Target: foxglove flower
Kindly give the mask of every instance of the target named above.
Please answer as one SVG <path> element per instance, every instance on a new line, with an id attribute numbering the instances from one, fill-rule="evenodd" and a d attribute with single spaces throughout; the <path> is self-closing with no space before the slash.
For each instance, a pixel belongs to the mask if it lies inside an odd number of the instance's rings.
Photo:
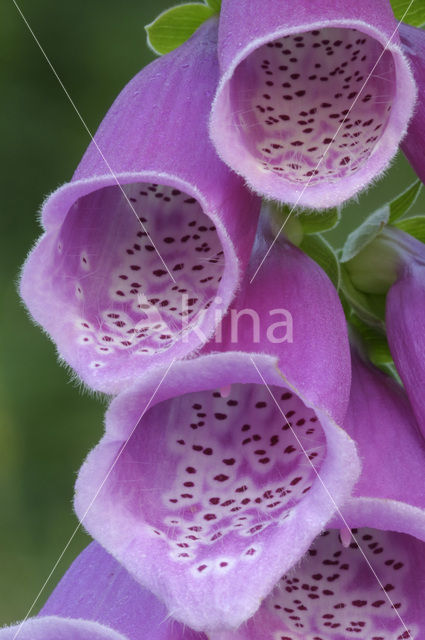
<path id="1" fill-rule="evenodd" d="M 86 384 L 99 391 L 116 393 L 151 364 L 162 365 L 197 348 L 213 333 L 215 326 L 232 299 L 251 252 L 259 211 L 259 200 L 244 188 L 241 181 L 220 162 L 208 138 L 207 119 L 218 76 L 216 53 L 217 22 L 212 18 L 181 48 L 154 62 L 138 74 L 121 93 L 109 111 L 71 181 L 50 196 L 43 207 L 42 216 L 45 232 L 25 264 L 21 284 L 22 296 L 35 320 L 49 333 L 57 345 L 60 356 L 71 365 Z"/>
<path id="2" fill-rule="evenodd" d="M 362 461 L 362 473 L 353 495 L 342 510 L 344 521 L 337 517 L 314 543 L 300 564 L 285 574 L 270 596 L 265 600 L 256 616 L 234 633 L 211 634 L 210 640 L 337 640 L 356 637 L 364 640 L 423 640 L 425 631 L 425 610 L 423 606 L 423 579 L 425 568 L 425 495 L 424 484 L 425 450 L 406 397 L 398 385 L 381 373 L 368 367 L 354 356 L 351 399 L 346 422 L 347 431 L 356 439 Z"/>
<path id="3" fill-rule="evenodd" d="M 394 241 L 399 248 L 396 263 L 397 275 L 396 280 L 387 293 L 385 317 L 388 341 L 393 359 L 405 387 L 418 423 L 425 437 L 425 273 L 425 245 L 409 235 L 399 230 L 393 229 L 385 231 L 391 235 Z"/>
<path id="4" fill-rule="evenodd" d="M 408 133 L 402 144 L 403 151 L 422 181 L 425 182 L 425 70 L 425 31 L 403 23 L 400 27 L 400 35 L 405 54 L 407 55 L 411 63 L 419 92 L 419 96 L 417 108 L 408 130 Z"/>
<path id="5" fill-rule="evenodd" d="M 248 277 L 214 341 L 195 359 L 175 363 L 168 371 L 151 370 L 130 389 L 114 399 L 106 415 L 106 434 L 84 463 L 76 484 L 75 510 L 86 529 L 145 586 L 161 598 L 172 616 L 197 630 L 235 628 L 251 616 L 282 574 L 299 559 L 342 501 L 346 499 L 360 471 L 354 443 L 338 425 L 345 415 L 350 383 L 350 367 L 345 322 L 335 289 L 318 265 L 287 243 L 274 252 L 250 286 Z M 287 335 L 290 313 L 293 336 Z"/>
<path id="6" fill-rule="evenodd" d="M 416 88 L 407 60 L 401 49 L 396 23 L 389 0 L 359 0 L 355 2 L 329 1 L 223 0 L 219 34 L 219 55 L 221 77 L 212 109 L 210 133 L 221 158 L 248 182 L 254 190 L 271 198 L 311 208 L 330 207 L 341 203 L 365 187 L 388 166 L 405 132 L 415 102 Z"/>
<path id="7" fill-rule="evenodd" d="M 425 436 L 425 399 L 423 391 L 425 384 L 425 245 L 407 233 L 392 226 L 385 226 L 375 239 L 347 263 L 349 274 L 356 288 L 366 293 L 376 294 L 386 294 L 385 321 L 388 342 L 393 360 L 405 387 L 418 423 Z"/>
<path id="8" fill-rule="evenodd" d="M 15 626 L 0 630 L 0 640 L 13 640 L 17 637 L 23 640 L 206 640 L 205 636 L 186 628 L 167 616 L 165 608 L 152 594 L 141 588 L 119 564 L 96 543 L 92 543 L 73 563 L 52 594 L 38 616 Z"/>

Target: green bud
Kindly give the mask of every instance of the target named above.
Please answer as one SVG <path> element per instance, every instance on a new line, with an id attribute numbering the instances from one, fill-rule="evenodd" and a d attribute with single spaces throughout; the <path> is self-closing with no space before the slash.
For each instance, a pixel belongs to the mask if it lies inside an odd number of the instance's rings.
<path id="1" fill-rule="evenodd" d="M 404 232 L 391 226 L 385 226 L 372 241 L 351 259 L 344 264 L 354 286 L 359 290 L 365 293 L 376 294 L 385 294 L 398 278 L 401 267 L 413 260 L 424 263 L 422 244 Z"/>

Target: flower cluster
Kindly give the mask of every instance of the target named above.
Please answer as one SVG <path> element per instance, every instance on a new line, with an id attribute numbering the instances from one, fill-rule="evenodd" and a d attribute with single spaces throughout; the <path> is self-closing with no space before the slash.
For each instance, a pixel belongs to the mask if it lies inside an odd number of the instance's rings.
<path id="1" fill-rule="evenodd" d="M 337 288 L 311 247 L 328 247 L 319 234 L 296 247 L 290 233 L 274 233 L 285 204 L 324 211 L 304 215 L 315 222 L 378 178 L 401 146 L 422 180 L 425 176 L 425 31 L 396 21 L 389 1 L 223 0 L 220 15 L 209 17 L 186 42 L 146 67 L 127 85 L 111 107 L 70 182 L 49 196 L 42 210 L 43 234 L 24 265 L 20 292 L 32 316 L 54 340 L 60 357 L 89 389 L 112 395 L 102 438 L 83 463 L 76 482 L 75 511 L 94 541 L 74 562 L 37 617 L 0 631 L 0 640 L 202 640 L 424 640 L 425 502 L 425 398 L 425 246 L 396 217 L 389 204 L 374 234 L 370 223 L 353 234 L 336 266 L 347 280 Z M 365 328 L 388 340 L 392 361 L 379 369 L 372 364 Z M 371 301 L 375 294 L 386 300 L 385 322 L 375 314 Z"/>

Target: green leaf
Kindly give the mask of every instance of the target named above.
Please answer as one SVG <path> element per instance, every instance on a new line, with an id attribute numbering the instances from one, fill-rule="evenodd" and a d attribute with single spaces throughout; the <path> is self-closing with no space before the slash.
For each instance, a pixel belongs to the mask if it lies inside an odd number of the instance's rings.
<path id="1" fill-rule="evenodd" d="M 409 234 L 421 242 L 425 244 L 425 216 L 417 216 L 397 221 L 394 226 L 403 231 Z"/>
<path id="2" fill-rule="evenodd" d="M 405 215 L 414 204 L 422 188 L 422 181 L 417 180 L 395 199 L 389 204 L 390 211 L 389 222 L 392 223 L 396 220 Z"/>
<path id="3" fill-rule="evenodd" d="M 304 210 L 294 217 L 301 223 L 304 233 L 309 234 L 318 233 L 332 229 L 337 226 L 340 220 L 340 209 L 337 207 L 320 212 L 307 210 Z"/>
<path id="4" fill-rule="evenodd" d="M 147 41 L 150 48 L 156 53 L 160 55 L 168 53 L 187 41 L 200 25 L 215 14 L 215 10 L 210 6 L 198 3 L 189 3 L 176 6 L 163 12 L 151 23 L 145 27 L 147 34 Z"/>
<path id="5" fill-rule="evenodd" d="M 422 27 L 425 23 L 425 3 L 421 0 L 403 0 L 391 0 L 392 8 L 396 18 L 398 20 L 417 27 Z"/>
<path id="6" fill-rule="evenodd" d="M 219 14 L 221 9 L 221 0 L 206 0 L 208 6 L 209 6 L 213 9 L 215 13 Z"/>
<path id="7" fill-rule="evenodd" d="M 316 234 L 317 235 L 308 235 L 304 237 L 300 245 L 300 248 L 313 259 L 318 263 L 327 274 L 338 291 L 340 284 L 340 265 L 336 253 L 328 242 L 320 235 Z"/>
<path id="8" fill-rule="evenodd" d="M 343 263 L 347 262 L 353 258 L 377 237 L 383 228 L 389 221 L 390 210 L 388 204 L 373 213 L 355 230 L 351 233 L 349 235 L 344 246 L 341 258 L 341 262 Z"/>

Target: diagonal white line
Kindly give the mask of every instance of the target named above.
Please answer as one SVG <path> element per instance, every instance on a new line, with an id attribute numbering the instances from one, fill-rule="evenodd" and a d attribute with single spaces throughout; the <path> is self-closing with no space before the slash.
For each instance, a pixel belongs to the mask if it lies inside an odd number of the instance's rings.
<path id="1" fill-rule="evenodd" d="M 103 160 L 113 178 L 120 189 L 128 205 L 138 220 L 157 253 L 164 267 L 174 283 L 175 280 L 142 222 L 108 162 L 101 150 L 67 90 L 16 1 L 12 0 L 21 17 L 72 106 Z M 15 640 L 39 599 L 91 508 L 110 475 L 136 429 L 139 422 L 149 407 L 175 360 L 173 359 L 164 374 L 136 423 L 101 484 L 98 488 L 93 498 L 57 560 L 34 601 L 20 625 L 13 639 Z M 262 381 L 285 420 L 312 468 L 335 507 L 342 521 L 347 528 L 374 576 L 407 633 L 408 638 L 412 638 L 410 633 L 376 573 L 361 546 L 355 537 L 329 491 L 321 478 L 319 473 L 314 466 L 298 437 L 292 428 L 271 390 L 251 357 L 252 362 Z M 398 29 L 400 24 L 410 9 L 414 1 L 412 0 L 363 85 L 318 163 L 316 169 L 320 166 L 343 125 L 392 40 Z M 313 176 L 311 176 L 278 232 L 268 250 L 250 281 L 252 283 L 279 236 L 311 181 Z"/>
<path id="2" fill-rule="evenodd" d="M 115 181 L 128 205 L 140 224 L 147 237 L 150 241 L 163 265 L 173 282 L 176 283 L 176 281 L 160 253 L 152 238 L 141 220 L 119 181 L 115 173 L 103 153 L 85 121 L 53 65 L 23 13 L 16 0 L 12 1 L 29 31 L 38 47 L 65 94 L 82 124 L 100 155 L 112 177 Z"/>
<path id="3" fill-rule="evenodd" d="M 414 640 L 410 634 L 410 632 L 400 615 L 391 598 L 387 592 L 386 592 L 383 584 L 361 546 L 359 541 L 353 533 L 346 520 L 341 512 L 332 495 L 325 484 L 318 471 L 309 457 L 307 452 L 304 447 L 280 406 L 273 393 L 257 366 L 252 356 L 249 356 L 251 361 L 259 376 L 263 384 L 266 388 L 288 426 L 298 445 L 308 461 L 319 481 L 323 487 L 335 508 L 335 509 L 352 538 L 358 547 L 365 561 L 392 608 L 395 612 L 401 623 L 407 633 L 410 640 Z"/>
<path id="4" fill-rule="evenodd" d="M 411 0 L 410 3 L 382 51 L 375 64 L 369 73 L 366 79 L 344 118 L 341 122 L 331 141 L 328 145 L 316 166 L 314 171 L 318 169 L 322 163 L 333 144 L 342 127 L 345 123 L 349 115 L 359 99 L 362 93 L 373 74 L 383 56 L 387 50 L 405 17 L 413 4 L 414 0 Z M 266 253 L 260 263 L 250 281 L 251 285 L 276 242 L 303 195 L 310 184 L 315 174 L 313 173 L 308 180 L 286 218 L 274 238 Z"/>
<path id="5" fill-rule="evenodd" d="M 140 421 L 147 411 L 175 361 L 175 357 L 167 368 L 152 394 L 148 402 L 138 418 L 134 426 L 114 460 L 103 480 L 99 486 L 87 508 L 52 568 L 36 597 L 30 607 L 25 617 L 20 624 L 12 640 L 16 640 L 21 630 L 34 608 L 51 578 L 57 568 L 75 536 L 81 527 L 86 517 L 102 489 L 116 465 L 119 459 L 126 448 Z"/>

